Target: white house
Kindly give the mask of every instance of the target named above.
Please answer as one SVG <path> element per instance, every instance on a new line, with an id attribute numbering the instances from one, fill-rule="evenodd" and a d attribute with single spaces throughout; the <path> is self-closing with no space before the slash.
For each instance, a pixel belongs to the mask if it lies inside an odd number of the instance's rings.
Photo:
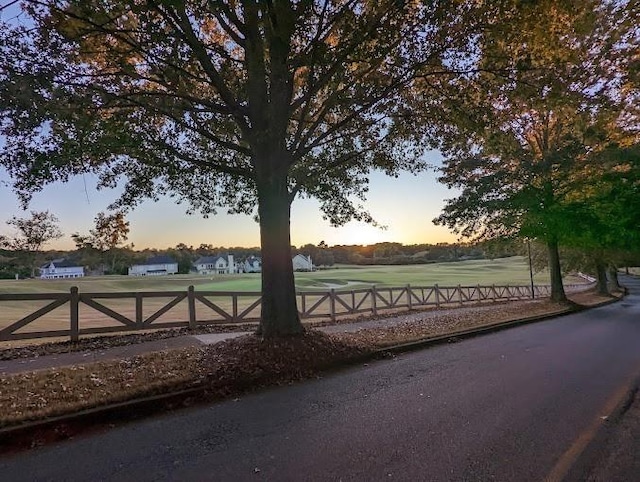
<path id="1" fill-rule="evenodd" d="M 84 267 L 77 264 L 79 263 L 64 259 L 56 259 L 40 267 L 40 279 L 60 279 L 84 277 Z"/>
<path id="2" fill-rule="evenodd" d="M 305 256 L 301 254 L 298 254 L 292 258 L 293 266 L 293 271 L 313 271 L 313 265 L 312 261 L 311 256 Z"/>
<path id="3" fill-rule="evenodd" d="M 156 276 L 174 274 L 178 273 L 178 264 L 174 259 L 169 256 L 157 256 L 149 258 L 145 263 L 131 266 L 128 270 L 128 276 Z"/>
<path id="4" fill-rule="evenodd" d="M 228 254 L 226 258 L 222 256 L 207 256 L 201 257 L 195 261 L 194 265 L 198 274 L 206 275 L 211 274 L 233 274 L 238 272 L 236 264 L 235 264 L 233 255 Z"/>
<path id="5" fill-rule="evenodd" d="M 257 273 L 261 272 L 261 258 L 255 256 L 251 256 L 244 260 L 241 264 L 241 268 L 243 272 L 248 273 Z"/>

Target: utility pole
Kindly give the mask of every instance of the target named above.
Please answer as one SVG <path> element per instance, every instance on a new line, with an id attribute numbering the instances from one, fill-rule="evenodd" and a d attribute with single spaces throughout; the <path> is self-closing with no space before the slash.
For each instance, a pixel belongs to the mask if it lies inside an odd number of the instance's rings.
<path id="1" fill-rule="evenodd" d="M 530 277 L 531 295 L 532 299 L 535 299 L 534 284 L 533 276 L 532 261 L 530 242 L 530 238 L 526 238 L 528 254 L 529 270 Z"/>

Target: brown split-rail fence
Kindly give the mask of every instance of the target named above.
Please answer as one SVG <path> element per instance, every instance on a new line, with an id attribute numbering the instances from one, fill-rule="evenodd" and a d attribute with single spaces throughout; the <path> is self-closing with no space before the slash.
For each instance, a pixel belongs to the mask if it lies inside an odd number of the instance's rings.
<path id="1" fill-rule="evenodd" d="M 261 292 L 195 291 L 191 285 L 186 291 L 81 293 L 74 286 L 69 293 L 27 294 L 0 294 L 0 325 L 0 341 L 20 340 L 53 337 L 67 337 L 77 341 L 81 335 L 86 335 L 181 327 L 195 328 L 205 325 L 255 323 L 260 319 Z M 297 301 L 301 319 L 323 318 L 330 319 L 360 314 L 377 314 L 386 310 L 411 310 L 422 307 L 443 308 L 473 304 L 532 299 L 531 286 L 516 286 L 500 285 L 484 286 L 416 287 L 408 285 L 403 287 L 373 287 L 365 289 L 297 292 Z M 542 285 L 533 287 L 535 298 L 549 297 L 551 287 Z M 57 323 L 36 323 L 57 310 Z M 15 308 L 20 302 L 29 302 L 28 314 Z M 587 285 L 569 285 L 568 290 L 579 290 Z M 33 312 L 33 305 L 45 301 L 44 305 Z M 4 308 L 4 304 L 10 304 L 13 310 Z M 103 321 L 95 322 L 98 316 Z"/>

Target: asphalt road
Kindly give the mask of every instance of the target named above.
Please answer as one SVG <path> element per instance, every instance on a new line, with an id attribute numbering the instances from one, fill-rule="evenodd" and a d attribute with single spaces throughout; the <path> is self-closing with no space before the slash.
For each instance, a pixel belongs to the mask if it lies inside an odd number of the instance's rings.
<path id="1" fill-rule="evenodd" d="M 632 292 L 624 301 L 594 310 L 411 353 L 338 372 L 324 378 L 159 417 L 0 460 L 0 477 L 3 481 L 70 480 L 133 480 L 300 481 L 304 480 L 511 481 L 543 480 L 567 451 L 601 415 L 610 398 L 640 372 L 640 281 L 629 281 Z"/>

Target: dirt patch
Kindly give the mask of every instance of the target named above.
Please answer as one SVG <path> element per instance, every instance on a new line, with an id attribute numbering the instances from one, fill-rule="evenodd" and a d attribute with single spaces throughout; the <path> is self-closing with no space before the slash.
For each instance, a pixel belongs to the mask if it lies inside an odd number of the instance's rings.
<path id="1" fill-rule="evenodd" d="M 612 300 L 621 298 L 624 294 L 624 291 L 612 291 L 612 294 L 609 296 L 601 295 L 593 290 L 569 294 L 569 299 L 574 303 L 580 306 L 587 307 L 595 306 Z"/>
<path id="2" fill-rule="evenodd" d="M 561 312 L 568 309 L 567 305 L 545 301 L 525 303 L 527 309 L 523 309 L 523 304 L 518 302 L 517 306 L 505 304 L 495 307 L 491 310 L 465 310 L 455 311 L 437 316 L 427 316 L 396 324 L 392 326 L 360 330 L 353 333 L 346 333 L 338 335 L 340 339 L 347 341 L 361 343 L 379 348 L 421 340 L 427 338 L 492 324 Z"/>
<path id="3" fill-rule="evenodd" d="M 220 343 L 205 351 L 203 362 L 207 372 L 207 389 L 212 390 L 219 395 L 224 395 L 242 390 L 294 381 L 314 376 L 320 371 L 340 363 L 346 362 L 372 352 L 371 348 L 361 343 L 341 340 L 336 337 L 313 330 L 308 330 L 303 336 L 272 339 L 266 339 L 253 335 L 249 335 Z"/>
<path id="4" fill-rule="evenodd" d="M 66 341 L 32 344 L 23 346 L 0 349 L 0 360 L 9 360 L 19 358 L 33 358 L 41 356 L 74 352 L 87 352 L 104 349 L 172 338 L 180 336 L 219 333 L 255 331 L 258 324 L 237 324 L 233 325 L 210 325 L 198 327 L 194 330 L 187 328 L 164 329 L 146 332 L 119 335 L 97 336 L 81 339 L 76 342 Z"/>
<path id="5" fill-rule="evenodd" d="M 130 399 L 188 387 L 193 385 L 203 378 L 200 361 L 202 357 L 201 351 L 195 347 L 181 350 L 151 353 L 122 360 L 79 365 L 11 375 L 0 378 L 0 427 L 45 418 Z"/>

